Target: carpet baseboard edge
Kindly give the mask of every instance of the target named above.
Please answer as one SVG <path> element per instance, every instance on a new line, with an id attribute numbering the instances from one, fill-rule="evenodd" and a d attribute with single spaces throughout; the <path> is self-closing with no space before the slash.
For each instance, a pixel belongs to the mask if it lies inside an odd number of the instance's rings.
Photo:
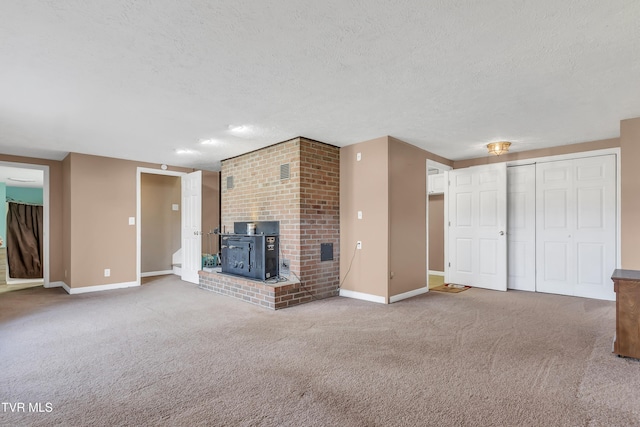
<path id="1" fill-rule="evenodd" d="M 399 301 L 416 296 L 429 292 L 429 289 L 428 284 L 427 286 L 410 291 L 401 294 L 395 295 L 390 297 L 390 303 L 393 303 Z"/>
<path id="2" fill-rule="evenodd" d="M 386 304 L 386 298 L 381 296 L 374 295 L 350 290 L 340 289 L 339 296 L 367 301 L 372 302 Z"/>

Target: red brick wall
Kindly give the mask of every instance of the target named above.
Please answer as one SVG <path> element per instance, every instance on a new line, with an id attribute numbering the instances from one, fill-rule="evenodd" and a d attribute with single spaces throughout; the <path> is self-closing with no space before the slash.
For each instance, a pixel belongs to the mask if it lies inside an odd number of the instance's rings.
<path id="1" fill-rule="evenodd" d="M 339 180 L 340 170 L 339 148 L 312 141 L 301 139 L 300 144 L 300 237 L 300 257 L 302 268 L 301 281 L 303 286 L 309 289 L 319 298 L 337 295 L 337 285 L 339 281 L 339 241 L 340 229 L 339 194 L 340 184 Z M 320 249 L 321 243 L 332 243 L 334 260 L 320 262 Z"/>
<path id="2" fill-rule="evenodd" d="M 221 201 L 221 221 L 222 229 L 228 232 L 233 232 L 233 223 L 239 221 L 280 221 L 280 238 L 281 258 L 290 259 L 292 271 L 300 275 L 300 261 L 299 257 L 300 245 L 300 180 L 299 176 L 300 168 L 299 139 L 297 138 L 237 157 L 222 162 Z M 280 181 L 280 164 L 290 163 L 290 179 Z M 227 189 L 227 176 L 233 176 L 234 188 Z"/>
<path id="3" fill-rule="evenodd" d="M 318 298 L 336 295 L 339 278 L 339 148 L 303 138 L 297 138 L 222 162 L 221 203 L 221 224 L 227 232 L 233 231 L 233 223 L 237 221 L 280 221 L 280 258 L 290 260 L 290 270 L 300 278 L 304 289 Z M 320 243 L 334 243 L 334 261 L 320 262 Z M 290 164 L 290 179 L 280 181 L 280 164 Z M 232 189 L 227 189 L 227 179 L 233 175 L 234 185 Z"/>

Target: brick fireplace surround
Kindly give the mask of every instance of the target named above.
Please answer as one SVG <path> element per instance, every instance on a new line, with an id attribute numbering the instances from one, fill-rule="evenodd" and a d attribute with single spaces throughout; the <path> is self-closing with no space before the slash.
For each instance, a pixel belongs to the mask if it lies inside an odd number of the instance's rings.
<path id="1" fill-rule="evenodd" d="M 223 161 L 221 175 L 221 230 L 231 231 L 235 221 L 280 221 L 280 258 L 289 260 L 291 274 L 287 282 L 272 284 L 205 271 L 200 272 L 199 287 L 272 309 L 279 309 L 338 295 L 339 277 L 339 178 L 340 164 L 338 147 L 300 137 Z M 321 261 L 320 252 L 321 243 L 333 243 L 333 260 Z"/>

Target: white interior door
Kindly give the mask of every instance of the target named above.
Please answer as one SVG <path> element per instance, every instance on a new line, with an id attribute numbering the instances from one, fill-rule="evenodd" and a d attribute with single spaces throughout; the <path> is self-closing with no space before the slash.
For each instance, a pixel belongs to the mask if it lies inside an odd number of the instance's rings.
<path id="1" fill-rule="evenodd" d="M 616 265 L 616 161 L 614 155 L 594 157 L 538 164 L 536 176 L 537 207 L 536 256 L 537 268 L 536 291 L 611 300 L 615 300 L 615 294 L 609 278 Z"/>
<path id="2" fill-rule="evenodd" d="M 182 254 L 183 254 L 181 279 L 198 285 L 199 279 L 198 272 L 201 268 L 201 215 L 202 171 L 198 171 L 182 176 L 182 241 Z"/>
<path id="3" fill-rule="evenodd" d="M 535 189 L 536 167 L 534 163 L 529 165 L 507 167 L 507 184 L 508 224 L 507 228 L 508 244 L 508 289 L 536 291 L 536 265 L 535 261 L 536 251 L 536 194 Z"/>
<path id="4" fill-rule="evenodd" d="M 446 197 L 448 219 L 447 236 L 447 261 L 445 267 L 446 279 L 448 283 L 461 284 L 490 289 L 507 291 L 507 245 L 506 230 L 507 222 L 506 185 L 507 179 L 505 162 L 491 165 L 487 165 L 455 170 L 448 172 L 448 183 Z"/>

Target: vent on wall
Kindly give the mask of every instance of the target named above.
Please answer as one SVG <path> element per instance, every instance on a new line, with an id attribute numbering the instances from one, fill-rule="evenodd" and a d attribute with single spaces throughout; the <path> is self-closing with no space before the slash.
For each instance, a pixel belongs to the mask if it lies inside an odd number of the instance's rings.
<path id="1" fill-rule="evenodd" d="M 282 180 L 289 179 L 290 177 L 290 164 L 286 163 L 288 164 L 284 164 L 280 165 L 280 179 Z"/>
<path id="2" fill-rule="evenodd" d="M 226 180 L 226 187 L 227 189 L 231 189 L 234 188 L 234 177 L 232 176 L 228 176 Z"/>

